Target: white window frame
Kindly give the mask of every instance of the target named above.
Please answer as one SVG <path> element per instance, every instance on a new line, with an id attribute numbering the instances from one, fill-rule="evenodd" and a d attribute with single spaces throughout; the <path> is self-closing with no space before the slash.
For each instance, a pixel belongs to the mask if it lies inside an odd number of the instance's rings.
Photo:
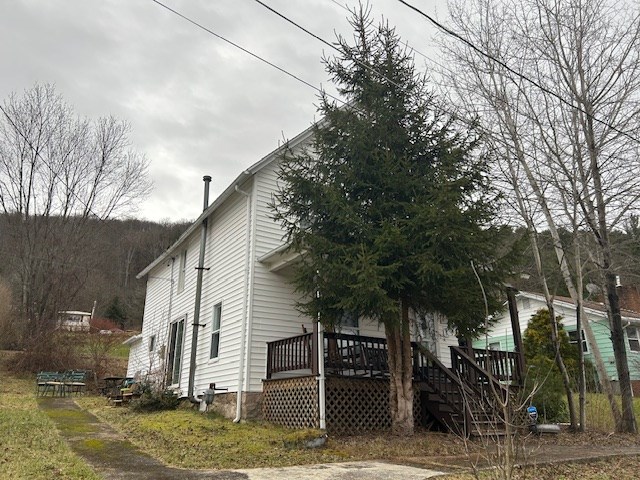
<path id="1" fill-rule="evenodd" d="M 153 352 L 155 349 L 156 339 L 156 335 L 154 334 L 149 337 L 149 352 Z"/>
<path id="2" fill-rule="evenodd" d="M 569 342 L 572 346 L 573 345 L 577 346 L 578 342 L 577 335 L 577 330 L 567 330 L 567 334 L 569 338 Z M 581 330 L 581 341 L 582 349 L 583 353 L 589 353 L 589 349 L 584 330 Z M 572 338 L 572 334 L 574 334 L 576 338 Z"/>
<path id="3" fill-rule="evenodd" d="M 357 335 L 361 334 L 360 333 L 360 326 L 359 315 L 355 312 L 343 312 L 340 320 L 339 329 L 341 333 Z"/>
<path id="4" fill-rule="evenodd" d="M 181 376 L 182 364 L 184 351 L 185 331 L 187 316 L 185 315 L 170 323 L 169 329 L 169 339 L 168 344 L 169 348 L 169 352 L 167 364 L 167 377 L 169 386 L 174 386 L 179 385 Z"/>
<path id="5" fill-rule="evenodd" d="M 635 326 L 628 326 L 626 329 L 628 345 L 629 345 L 629 352 L 640 353 L 640 328 Z M 630 334 L 633 332 L 633 336 Z"/>
<path id="6" fill-rule="evenodd" d="M 178 282 L 177 283 L 177 293 L 181 293 L 184 289 L 185 285 L 186 273 L 187 251 L 186 249 L 181 252 L 179 260 Z"/>
<path id="7" fill-rule="evenodd" d="M 220 352 L 220 345 L 222 313 L 222 301 L 213 306 L 211 324 L 210 345 L 210 349 L 209 356 L 210 360 L 215 360 L 219 358 Z"/>
<path id="8" fill-rule="evenodd" d="M 497 342 L 489 342 L 488 349 L 492 351 L 500 351 L 501 349 L 501 342 L 499 341 L 495 341 Z"/>

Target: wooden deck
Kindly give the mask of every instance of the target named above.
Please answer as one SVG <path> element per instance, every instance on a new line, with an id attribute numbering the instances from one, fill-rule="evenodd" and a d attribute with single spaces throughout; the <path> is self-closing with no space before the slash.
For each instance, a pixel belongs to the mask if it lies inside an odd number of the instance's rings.
<path id="1" fill-rule="evenodd" d="M 506 396 L 521 386 L 523 379 L 523 367 L 520 356 L 513 352 L 450 347 L 451 368 L 447 367 L 421 344 L 412 343 L 414 390 L 416 391 L 414 416 L 420 417 L 425 426 L 436 423 L 443 428 L 466 434 L 482 428 L 481 424 L 491 424 L 495 428 L 496 418 L 495 395 Z M 317 377 L 321 360 L 326 378 L 344 379 L 339 387 L 364 398 L 351 400 L 357 403 L 374 393 L 364 394 L 365 390 L 375 389 L 376 404 L 387 394 L 380 394 L 384 382 L 389 376 L 387 339 L 381 338 L 325 332 L 321 336 L 314 332 L 268 343 L 267 378 L 269 395 L 278 398 L 277 379 L 288 379 L 300 377 Z M 337 424 L 353 425 L 360 423 L 346 413 L 359 410 L 349 408 L 346 397 L 335 396 L 329 388 L 327 392 L 329 402 L 340 406 L 332 412 L 343 416 Z M 383 384 L 359 382 L 357 387 L 346 387 L 344 381 L 361 379 L 380 380 Z M 375 413 L 380 418 L 377 423 L 383 428 L 389 423 L 383 414 Z M 298 404 L 294 397 L 287 401 L 293 405 Z M 292 408 L 291 415 L 296 417 L 300 414 Z"/>

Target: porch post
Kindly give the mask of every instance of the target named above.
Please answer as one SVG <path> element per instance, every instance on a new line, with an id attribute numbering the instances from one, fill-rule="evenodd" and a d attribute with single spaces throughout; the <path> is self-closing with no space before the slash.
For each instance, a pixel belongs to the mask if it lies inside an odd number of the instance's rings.
<path id="1" fill-rule="evenodd" d="M 319 334 L 318 322 L 313 322 L 313 329 L 311 345 L 311 365 L 312 375 L 317 376 L 319 372 L 318 366 L 319 364 L 318 351 L 319 337 L 318 332 Z"/>
<path id="2" fill-rule="evenodd" d="M 525 363 L 523 341 L 520 326 L 516 300 L 515 295 L 517 291 L 514 287 L 507 287 L 506 291 L 512 328 L 514 343 L 514 351 L 517 355 L 517 378 L 519 383 L 522 383 L 524 378 L 524 371 Z"/>
<path id="3" fill-rule="evenodd" d="M 315 332 L 314 337 L 317 353 L 316 358 L 318 369 L 318 395 L 319 417 L 319 429 L 326 430 L 326 392 L 325 379 L 324 356 L 324 329 L 320 322 L 318 316 L 318 321 L 313 323 Z"/>

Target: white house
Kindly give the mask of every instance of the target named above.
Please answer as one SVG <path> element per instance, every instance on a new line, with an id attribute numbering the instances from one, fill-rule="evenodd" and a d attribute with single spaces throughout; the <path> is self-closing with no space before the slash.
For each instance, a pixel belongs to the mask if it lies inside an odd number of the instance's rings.
<path id="1" fill-rule="evenodd" d="M 324 361 L 319 370 L 311 364 L 311 345 L 323 345 L 320 357 L 328 351 L 328 342 L 336 342 L 344 352 L 350 351 L 353 361 L 347 371 L 362 376 L 375 377 L 385 362 L 361 371 L 357 368 L 367 352 L 378 351 L 385 333 L 378 324 L 357 319 L 349 326 L 343 326 L 343 332 L 362 336 L 357 345 L 345 337 L 320 340 L 317 324 L 314 319 L 302 316 L 294 307 L 298 299 L 289 281 L 296 255 L 286 253 L 281 226 L 272 219 L 270 204 L 278 187 L 278 159 L 284 149 L 280 147 L 240 174 L 170 248 L 137 275 L 148 279 L 142 333 L 132 339 L 127 375 L 140 378 L 151 377 L 184 396 L 202 394 L 211 382 L 227 391 L 216 397 L 217 408 L 237 420 L 256 415 L 266 384 L 264 380 L 308 375 L 313 395 L 324 395 L 323 386 L 315 381 L 323 375 Z M 433 315 L 422 340 L 446 366 L 452 365 L 448 345 L 458 344 L 456 338 L 447 331 L 447 323 Z M 293 139 L 288 145 L 295 150 L 308 146 L 312 133 L 311 127 Z M 196 296 L 198 271 L 202 273 L 199 320 L 194 323 L 197 307 Z M 206 220 L 203 269 L 198 269 L 204 221 Z M 192 359 L 192 341 L 196 335 L 197 341 Z M 272 355 L 268 362 L 268 347 Z"/>
<path id="2" fill-rule="evenodd" d="M 90 332 L 90 321 L 92 316 L 92 312 L 74 311 L 58 311 L 57 327 L 61 329 L 76 332 Z"/>

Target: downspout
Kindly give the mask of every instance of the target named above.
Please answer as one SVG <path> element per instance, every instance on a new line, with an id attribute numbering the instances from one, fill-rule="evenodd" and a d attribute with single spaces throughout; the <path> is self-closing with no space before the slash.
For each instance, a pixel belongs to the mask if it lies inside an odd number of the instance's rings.
<path id="1" fill-rule="evenodd" d="M 245 278 L 243 295 L 244 305 L 241 324 L 239 362 L 238 370 L 236 408 L 236 415 L 232 422 L 236 423 L 240 422 L 242 414 L 242 395 L 245 376 L 245 355 L 247 339 L 247 326 L 250 316 L 249 311 L 250 305 L 249 290 L 250 292 L 251 274 L 252 270 L 250 261 L 251 257 L 251 233 L 252 229 L 251 200 L 251 194 L 242 190 L 236 185 L 234 190 L 246 197 L 246 228 L 245 237 L 246 241 L 245 250 Z"/>
<path id="2" fill-rule="evenodd" d="M 199 258 L 197 270 L 197 276 L 192 334 L 190 362 L 188 390 L 188 398 L 193 402 L 199 402 L 194 396 L 194 384 L 196 364 L 196 358 L 199 328 L 204 325 L 199 324 L 200 317 L 201 297 L 204 266 L 204 260 L 207 234 L 208 218 L 206 215 L 202 222 L 201 233 Z M 209 194 L 209 186 L 212 178 L 208 175 L 203 177 L 204 185 L 204 193 L 203 212 L 208 208 Z"/>
<path id="3" fill-rule="evenodd" d="M 247 349 L 245 369 L 244 390 L 250 391 L 251 369 L 252 357 L 251 352 L 253 328 L 253 300 L 255 269 L 255 264 L 250 259 L 252 258 L 250 254 L 249 261 L 248 303 L 247 324 L 247 330 L 246 334 L 247 338 Z M 254 238 L 255 234 L 256 214 L 251 214 L 250 252 L 254 252 L 255 244 Z M 251 200 L 251 207 L 250 212 L 255 212 L 256 210 L 257 195 L 253 194 Z M 255 181 L 251 188 L 255 189 Z"/>

